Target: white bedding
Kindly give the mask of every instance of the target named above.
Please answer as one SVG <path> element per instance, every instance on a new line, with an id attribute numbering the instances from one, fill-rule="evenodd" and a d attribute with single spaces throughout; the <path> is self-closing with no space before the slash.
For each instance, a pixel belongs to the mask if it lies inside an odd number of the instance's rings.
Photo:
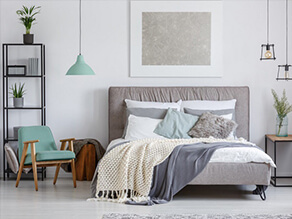
<path id="1" fill-rule="evenodd" d="M 258 163 L 264 163 L 269 164 L 273 167 L 277 167 L 276 166 L 270 156 L 269 157 L 266 153 L 255 148 L 235 147 L 237 148 L 230 147 L 232 148 L 222 148 L 215 151 L 211 158 L 210 162 L 214 162 L 239 163 L 247 163 L 251 162 Z M 121 138 L 111 141 L 107 148 L 107 150 L 108 150 L 114 146 L 114 145 L 122 143 L 127 141 L 124 139 Z"/>

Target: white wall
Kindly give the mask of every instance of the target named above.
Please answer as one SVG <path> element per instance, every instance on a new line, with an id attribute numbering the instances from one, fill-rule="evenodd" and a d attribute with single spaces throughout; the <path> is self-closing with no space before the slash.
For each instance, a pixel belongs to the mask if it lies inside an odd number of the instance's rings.
<path id="1" fill-rule="evenodd" d="M 290 82 L 277 82 L 275 78 L 278 64 L 284 64 L 284 24 L 285 0 L 271 0 L 271 42 L 276 44 L 277 61 L 260 62 L 260 45 L 265 42 L 265 0 L 223 0 L 223 19 L 224 77 L 217 78 L 129 78 L 129 53 L 130 45 L 129 24 L 130 0 L 105 1 L 83 0 L 83 39 L 83 54 L 88 64 L 94 69 L 96 76 L 82 77 L 66 77 L 65 73 L 74 62 L 78 53 L 78 1 L 74 0 L 58 1 L 45 0 L 41 1 L 23 1 L 1 0 L 0 5 L 0 43 L 21 42 L 24 28 L 18 21 L 15 11 L 24 4 L 28 6 L 36 4 L 42 6 L 41 14 L 37 18 L 37 24 L 33 26 L 32 31 L 35 35 L 35 41 L 46 43 L 47 103 L 47 125 L 51 127 L 56 139 L 70 137 L 83 138 L 90 137 L 98 139 L 105 147 L 108 139 L 107 108 L 108 88 L 112 86 L 243 86 L 249 86 L 251 94 L 251 121 L 251 140 L 263 148 L 264 144 L 264 133 L 275 133 L 275 120 L 276 114 L 272 105 L 271 87 L 280 92 L 285 88 L 292 104 L 292 88 Z M 280 168 L 287 166 L 282 172 L 292 171 L 288 166 L 292 167 L 290 160 L 292 153 L 292 148 L 282 146 L 278 155 L 283 157 Z M 2 172 L 2 149 L 0 155 L 0 172 Z M 290 134 L 292 131 L 292 112 L 290 118 Z M 27 96 L 34 95 L 30 87 Z M 22 116 L 22 122 L 27 122 L 27 116 Z M 0 129 L 2 137 L 2 124 Z M 292 6 L 290 9 L 292 17 Z"/>

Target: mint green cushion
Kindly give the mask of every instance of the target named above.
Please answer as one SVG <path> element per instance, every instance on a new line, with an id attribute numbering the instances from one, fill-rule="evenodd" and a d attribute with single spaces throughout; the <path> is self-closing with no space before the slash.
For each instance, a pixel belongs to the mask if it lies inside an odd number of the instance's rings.
<path id="1" fill-rule="evenodd" d="M 193 127 L 197 121 L 199 117 L 188 114 L 171 109 L 168 109 L 168 111 L 163 121 L 159 123 L 154 132 L 159 135 L 163 136 L 167 138 L 175 139 L 188 138 L 192 138 L 186 133 Z"/>
<path id="2" fill-rule="evenodd" d="M 42 161 L 59 160 L 68 160 L 76 158 L 74 152 L 66 150 L 64 151 L 59 151 L 55 150 L 57 151 L 45 151 L 37 152 L 36 155 L 36 161 Z M 32 163 L 31 156 L 31 154 L 27 154 L 25 162 L 25 165 L 28 165 Z"/>

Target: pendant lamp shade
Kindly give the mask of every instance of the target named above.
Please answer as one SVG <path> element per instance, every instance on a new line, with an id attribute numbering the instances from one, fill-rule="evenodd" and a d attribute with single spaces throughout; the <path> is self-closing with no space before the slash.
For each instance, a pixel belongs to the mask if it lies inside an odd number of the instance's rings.
<path id="1" fill-rule="evenodd" d="M 75 63 L 76 64 L 73 64 L 67 72 L 66 75 L 95 75 L 95 74 L 91 67 L 85 63 L 83 55 L 81 55 L 81 0 L 79 0 L 79 56 L 78 54 L 77 59 Z"/>
<path id="2" fill-rule="evenodd" d="M 78 55 L 75 64 L 72 65 L 66 74 L 67 75 L 95 75 L 95 74 L 91 67 L 85 63 L 83 55 Z"/>
<path id="3" fill-rule="evenodd" d="M 278 71 L 276 80 L 285 80 L 287 81 L 292 80 L 290 73 L 291 75 L 290 70 L 292 66 L 292 65 L 287 63 L 289 62 L 288 52 L 289 44 L 288 46 L 289 39 L 289 35 L 288 37 L 289 32 L 289 28 L 288 30 L 289 24 L 288 26 L 289 16 L 288 14 L 289 10 L 289 4 L 288 6 L 289 1 L 287 0 L 286 1 L 286 64 L 282 65 L 278 65 Z"/>
<path id="4" fill-rule="evenodd" d="M 275 55 L 274 44 L 270 44 L 269 41 L 270 24 L 269 20 L 269 8 L 270 8 L 269 4 L 269 0 L 267 0 L 267 14 L 266 12 L 267 18 L 267 43 L 261 45 L 261 55 L 260 60 L 274 60 L 276 59 Z"/>

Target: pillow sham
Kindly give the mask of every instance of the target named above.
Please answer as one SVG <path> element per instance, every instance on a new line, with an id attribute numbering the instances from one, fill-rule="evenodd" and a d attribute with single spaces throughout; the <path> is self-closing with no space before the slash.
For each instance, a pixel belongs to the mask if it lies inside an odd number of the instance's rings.
<path id="1" fill-rule="evenodd" d="M 200 100 L 198 100 L 182 101 L 181 105 L 181 109 L 187 108 L 199 110 L 216 110 L 231 109 L 235 109 L 236 101 L 236 99 L 231 99 L 233 100 L 216 101 Z"/>
<path id="2" fill-rule="evenodd" d="M 208 112 L 202 115 L 196 123 L 194 127 L 187 133 L 194 138 L 207 138 L 211 136 L 215 138 L 219 138 L 222 139 L 226 138 L 234 131 L 237 126 L 237 123 L 236 123 L 232 120 L 224 118 L 221 116 L 215 115 Z"/>
<path id="3" fill-rule="evenodd" d="M 155 119 L 143 117 L 133 116 L 135 115 L 130 115 L 128 118 L 128 124 L 125 136 L 125 139 L 128 140 L 132 141 L 133 140 L 137 140 L 145 138 L 158 138 L 162 139 L 165 138 L 161 136 L 154 133 L 154 130 L 158 124 L 163 120 L 161 119 Z"/>
<path id="4" fill-rule="evenodd" d="M 142 101 L 138 101 L 126 99 L 125 100 L 127 108 L 156 108 L 163 109 L 174 108 L 180 111 L 181 107 L 181 104 L 182 100 L 180 100 L 176 102 L 154 102 Z"/>
<path id="5" fill-rule="evenodd" d="M 167 112 L 167 109 L 145 108 L 128 108 L 127 111 L 127 118 L 130 116 L 128 115 L 132 115 L 140 117 L 145 117 L 155 119 L 164 119 L 165 116 Z M 128 119 L 126 123 L 125 125 L 123 133 L 122 138 L 125 138 L 127 128 L 128 124 Z"/>
<path id="6" fill-rule="evenodd" d="M 159 135 L 164 136 L 164 137 L 173 139 L 178 138 L 190 138 L 190 137 L 187 133 L 194 125 L 197 122 L 198 118 L 197 116 L 192 116 L 192 115 L 177 111 L 172 109 L 168 109 L 167 113 L 163 121 L 159 123 L 154 132 Z"/>

